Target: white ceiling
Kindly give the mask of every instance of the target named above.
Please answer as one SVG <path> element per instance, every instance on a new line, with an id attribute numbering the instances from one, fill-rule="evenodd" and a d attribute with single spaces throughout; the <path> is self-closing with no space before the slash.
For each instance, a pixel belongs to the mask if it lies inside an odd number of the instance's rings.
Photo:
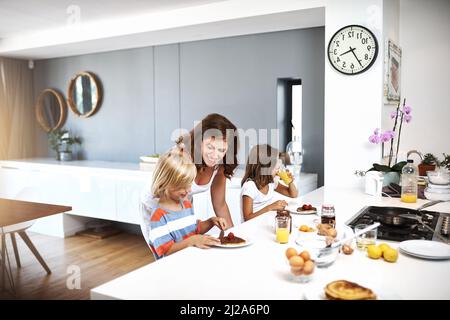
<path id="1" fill-rule="evenodd" d="M 0 38 L 6 38 L 20 34 L 61 27 L 67 24 L 70 17 L 70 6 L 75 5 L 79 7 L 80 17 L 82 23 L 89 23 L 101 20 L 111 19 L 147 13 L 152 13 L 218 2 L 227 0 L 74 0 L 0 0 Z"/>
<path id="2" fill-rule="evenodd" d="M 28 59 L 42 59 L 77 55 L 190 41 L 312 27 L 323 26 L 325 22 L 325 11 L 322 0 L 146 0 L 73 0 L 0 0 L 0 56 Z M 74 3 L 80 14 L 77 23 L 73 24 L 74 11 L 68 12 Z"/>

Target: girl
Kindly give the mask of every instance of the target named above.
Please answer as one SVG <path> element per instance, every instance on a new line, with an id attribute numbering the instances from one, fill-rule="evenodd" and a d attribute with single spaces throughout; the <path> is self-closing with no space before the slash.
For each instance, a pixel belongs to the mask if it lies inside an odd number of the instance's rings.
<path id="1" fill-rule="evenodd" d="M 149 231 L 149 244 L 156 260 L 190 246 L 195 246 L 201 248 L 206 248 L 217 243 L 221 243 L 219 239 L 203 234 L 208 231 L 214 226 L 219 227 L 223 231 L 226 227 L 225 218 L 213 217 L 205 221 L 196 220 L 192 207 L 191 202 L 186 199 L 190 191 L 192 183 L 197 173 L 196 167 L 192 162 L 189 156 L 182 150 L 178 149 L 174 149 L 161 157 L 155 169 L 152 184 L 152 193 L 155 200 L 155 205 L 152 209 L 150 216 Z"/>
<path id="2" fill-rule="evenodd" d="M 273 211 L 283 209 L 288 204 L 283 200 L 274 201 L 275 191 L 289 197 L 295 198 L 298 194 L 293 177 L 289 172 L 288 174 L 291 179 L 291 181 L 287 187 L 274 181 L 274 178 L 277 174 L 280 168 L 280 161 L 278 157 L 278 150 L 266 144 L 258 145 L 252 148 L 248 157 L 244 176 L 242 180 L 241 201 L 244 221 L 249 220 L 269 211 Z"/>

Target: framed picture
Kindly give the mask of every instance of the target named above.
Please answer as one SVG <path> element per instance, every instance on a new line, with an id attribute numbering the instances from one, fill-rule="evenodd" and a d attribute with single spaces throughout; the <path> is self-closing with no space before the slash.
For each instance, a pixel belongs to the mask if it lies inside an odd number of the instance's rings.
<path id="1" fill-rule="evenodd" d="M 391 40 L 388 40 L 386 45 L 385 62 L 385 82 L 384 89 L 385 103 L 390 104 L 396 104 L 400 102 L 401 86 L 401 58 L 402 52 L 401 48 L 397 45 Z"/>

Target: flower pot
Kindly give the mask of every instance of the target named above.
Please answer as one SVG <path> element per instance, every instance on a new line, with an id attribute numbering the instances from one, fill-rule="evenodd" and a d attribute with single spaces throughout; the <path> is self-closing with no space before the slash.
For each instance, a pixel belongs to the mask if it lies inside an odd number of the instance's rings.
<path id="1" fill-rule="evenodd" d="M 422 176 L 426 176 L 426 172 L 429 171 L 434 171 L 436 167 L 435 165 L 420 164 L 418 165 L 419 175 Z"/>
<path id="2" fill-rule="evenodd" d="M 400 174 L 397 172 L 386 172 L 382 174 L 384 178 L 383 181 L 383 186 L 389 186 L 391 182 L 392 183 L 399 184 L 400 180 Z"/>
<path id="3" fill-rule="evenodd" d="M 60 151 L 58 152 L 57 153 L 57 160 L 60 161 L 71 161 L 73 159 L 71 151 Z"/>

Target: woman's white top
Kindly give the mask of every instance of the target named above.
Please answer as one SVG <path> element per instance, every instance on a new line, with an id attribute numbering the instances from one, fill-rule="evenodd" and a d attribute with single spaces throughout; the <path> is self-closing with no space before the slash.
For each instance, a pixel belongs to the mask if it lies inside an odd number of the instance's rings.
<path id="1" fill-rule="evenodd" d="M 254 181 L 248 179 L 243 185 L 241 191 L 241 210 L 243 210 L 242 206 L 243 202 L 243 196 L 247 196 L 253 199 L 253 212 L 255 212 L 274 202 L 274 198 L 275 190 L 278 183 L 278 179 L 268 185 L 269 186 L 267 194 L 262 193 L 257 187 Z"/>
<path id="2" fill-rule="evenodd" d="M 201 185 L 196 184 L 195 181 L 192 184 L 191 189 L 190 196 L 200 193 L 205 192 L 210 190 L 212 183 L 218 171 L 218 169 L 214 169 L 213 173 L 210 180 L 207 184 Z"/>

